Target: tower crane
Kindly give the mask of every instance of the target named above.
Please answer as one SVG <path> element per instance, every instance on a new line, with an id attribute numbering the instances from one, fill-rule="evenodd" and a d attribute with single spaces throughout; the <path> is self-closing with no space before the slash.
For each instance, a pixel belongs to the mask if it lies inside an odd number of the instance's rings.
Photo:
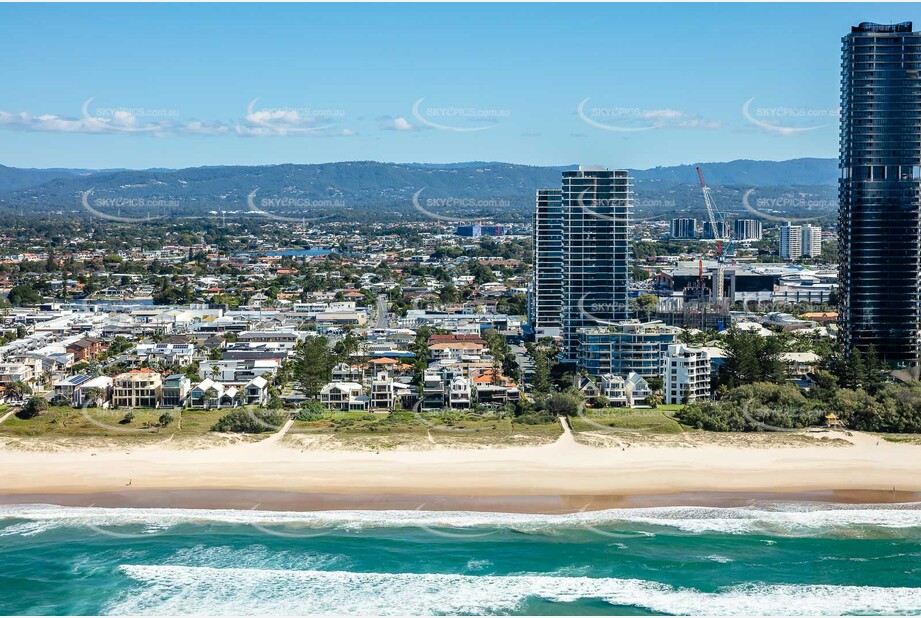
<path id="1" fill-rule="evenodd" d="M 696 169 L 703 195 L 711 230 L 717 246 L 717 262 L 724 263 L 726 256 L 733 254 L 733 239 L 730 232 L 728 224 L 724 216 L 714 203 L 710 189 L 706 184 L 701 168 L 698 166 Z"/>
<path id="2" fill-rule="evenodd" d="M 699 165 L 696 169 L 704 199 L 711 230 L 716 244 L 716 250 L 717 266 L 712 275 L 711 287 L 714 301 L 724 297 L 724 264 L 727 256 L 733 254 L 733 239 L 727 222 L 724 216 L 714 203 L 710 189 L 706 184 L 702 170 Z"/>

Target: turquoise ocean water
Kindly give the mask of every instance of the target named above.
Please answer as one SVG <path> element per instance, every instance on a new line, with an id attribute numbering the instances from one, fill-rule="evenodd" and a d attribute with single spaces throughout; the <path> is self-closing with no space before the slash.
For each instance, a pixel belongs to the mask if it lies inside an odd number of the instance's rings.
<path id="1" fill-rule="evenodd" d="M 790 503 L 731 508 L 675 507 L 620 509 L 562 515 L 381 511 L 282 512 L 172 509 L 114 509 L 33 505 L 0 507 L 0 614 L 460 614 L 617 615 L 698 614 L 751 615 L 921 614 L 921 504 L 867 506 Z"/>

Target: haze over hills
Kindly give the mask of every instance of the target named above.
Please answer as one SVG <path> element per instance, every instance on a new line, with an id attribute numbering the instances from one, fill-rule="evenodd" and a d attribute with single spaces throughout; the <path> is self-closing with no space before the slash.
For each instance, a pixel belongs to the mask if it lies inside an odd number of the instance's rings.
<path id="1" fill-rule="evenodd" d="M 212 211 L 245 212 L 251 210 L 248 199 L 251 194 L 257 207 L 280 214 L 303 214 L 318 210 L 405 217 L 415 213 L 414 198 L 429 210 L 428 200 L 455 200 L 441 205 L 443 214 L 477 216 L 514 220 L 524 219 L 533 207 L 533 196 L 537 188 L 560 186 L 560 171 L 576 167 L 541 167 L 493 162 L 474 162 L 450 164 L 400 164 L 359 161 L 338 163 L 203 167 L 173 170 L 34 170 L 0 166 L 0 206 L 15 212 L 85 212 L 82 203 L 84 195 L 100 210 L 115 204 L 122 213 L 134 210 L 150 214 L 193 215 Z M 744 160 L 700 164 L 721 205 L 730 212 L 749 188 L 757 188 L 760 197 L 787 197 L 833 209 L 838 172 L 836 159 L 797 159 L 781 162 Z M 638 212 L 644 214 L 674 211 L 691 215 L 703 208 L 694 164 L 630 171 L 634 178 Z"/>

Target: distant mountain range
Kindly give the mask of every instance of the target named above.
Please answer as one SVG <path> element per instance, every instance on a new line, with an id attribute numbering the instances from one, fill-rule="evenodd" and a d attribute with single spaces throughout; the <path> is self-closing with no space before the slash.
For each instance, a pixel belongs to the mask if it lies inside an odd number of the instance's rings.
<path id="1" fill-rule="evenodd" d="M 232 166 L 144 170 L 22 169 L 0 166 L 0 206 L 8 211 L 25 213 L 44 212 L 85 213 L 84 198 L 95 210 L 121 214 L 198 215 L 212 211 L 243 212 L 252 210 L 250 203 L 267 212 L 292 216 L 309 216 L 318 210 L 345 217 L 406 218 L 419 214 L 414 203 L 446 215 L 521 220 L 532 210 L 534 195 L 537 188 L 560 186 L 560 171 L 576 167 L 542 167 L 500 163 L 474 162 L 450 164 L 400 164 L 360 161 L 321 164 L 256 166 Z M 700 164 L 723 209 L 732 212 L 748 188 L 757 188 L 759 197 L 788 197 L 778 203 L 827 205 L 832 211 L 838 172 L 835 159 L 804 158 L 778 162 L 743 160 L 632 170 L 639 214 L 654 214 L 673 211 L 690 214 L 703 210 L 695 167 Z"/>

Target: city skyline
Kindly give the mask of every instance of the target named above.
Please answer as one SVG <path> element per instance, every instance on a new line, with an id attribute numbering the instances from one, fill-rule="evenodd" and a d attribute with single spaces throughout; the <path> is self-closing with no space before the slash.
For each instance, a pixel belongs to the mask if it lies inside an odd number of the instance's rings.
<path id="1" fill-rule="evenodd" d="M 350 160 L 440 163 L 481 160 L 543 165 L 595 164 L 624 168 L 739 159 L 781 160 L 802 157 L 834 157 L 837 147 L 838 38 L 855 22 L 901 22 L 913 17 L 904 5 L 842 5 L 832 14 L 820 6 L 642 6 L 366 6 L 360 14 L 325 5 L 270 7 L 229 6 L 203 20 L 203 7 L 178 6 L 167 14 L 148 6 L 62 7 L 48 16 L 35 6 L 0 7 L 0 38 L 12 49 L 29 49 L 0 70 L 5 92 L 0 101 L 0 164 L 19 167 L 134 168 L 324 162 Z M 564 73 L 576 85 L 560 92 L 548 91 L 546 77 Z M 742 23 L 777 23 L 770 36 L 752 37 Z M 597 80 L 598 63 L 608 63 L 618 79 Z M 43 45 L 35 45 L 35 20 L 41 15 Z M 538 44 L 553 30 L 555 45 Z"/>

